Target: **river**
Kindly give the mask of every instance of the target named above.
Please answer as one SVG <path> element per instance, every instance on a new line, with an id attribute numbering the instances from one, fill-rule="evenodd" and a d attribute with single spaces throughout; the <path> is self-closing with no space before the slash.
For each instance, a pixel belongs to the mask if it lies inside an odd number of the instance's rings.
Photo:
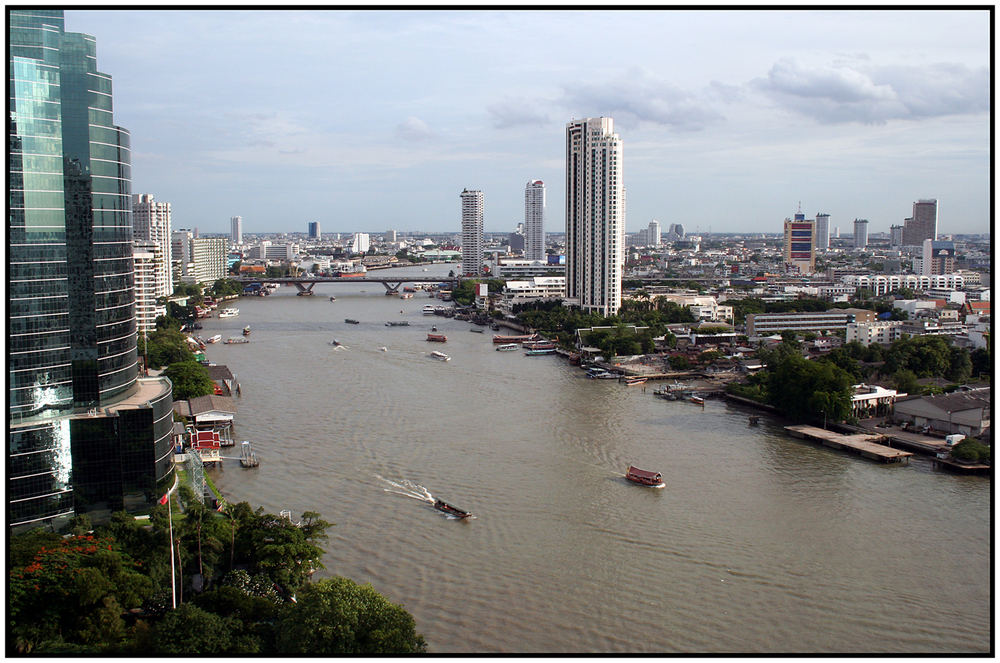
<path id="1" fill-rule="evenodd" d="M 495 351 L 489 333 L 470 333 L 471 324 L 420 313 L 431 300 L 422 291 L 409 301 L 385 296 L 381 284 L 317 284 L 315 297 L 298 297 L 290 286 L 267 298 L 240 298 L 238 318 L 205 320 L 203 335 L 236 336 L 245 324 L 253 328 L 249 345 L 209 345 L 209 360 L 229 366 L 241 383 L 235 438 L 252 440 L 262 465 L 246 471 L 233 461 L 209 474 L 228 499 L 299 514 L 310 509 L 332 522 L 322 575 L 337 574 L 368 584 L 411 612 L 432 653 L 987 653 L 991 634 L 991 495 L 989 478 L 945 474 L 920 457 L 903 466 L 888 466 L 790 437 L 767 416 L 750 428 L 746 410 L 711 399 L 704 406 L 660 400 L 641 387 L 591 379 L 559 357 Z M 665 489 L 631 485 L 621 476 L 629 464 L 663 472 Z M 476 514 L 474 519 L 453 520 L 418 498 L 429 493 Z M 448 274 L 445 265 L 373 273 L 426 276 Z M 425 341 L 432 324 L 449 338 L 444 345 Z M 431 349 L 447 352 L 453 360 L 441 363 L 427 357 Z M 388 320 L 407 320 L 411 326 L 387 327 Z"/>

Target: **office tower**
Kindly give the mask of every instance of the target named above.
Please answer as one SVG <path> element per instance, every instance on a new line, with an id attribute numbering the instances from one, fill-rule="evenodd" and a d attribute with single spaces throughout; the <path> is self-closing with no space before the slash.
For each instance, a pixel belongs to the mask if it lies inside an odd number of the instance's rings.
<path id="1" fill-rule="evenodd" d="M 816 215 L 815 224 L 815 248 L 824 250 L 829 249 L 829 225 L 830 215 L 825 213 L 820 213 Z"/>
<path id="2" fill-rule="evenodd" d="M 460 195 L 461 201 L 462 262 L 462 276 L 479 277 L 482 272 L 483 248 L 483 229 L 484 201 L 482 191 L 464 189 Z"/>
<path id="3" fill-rule="evenodd" d="M 854 221 L 854 247 L 857 249 L 863 249 L 867 247 L 868 241 L 868 219 L 855 219 Z"/>
<path id="4" fill-rule="evenodd" d="M 321 234 L 320 221 L 308 222 L 308 238 L 317 240 L 321 239 Z"/>
<path id="5" fill-rule="evenodd" d="M 546 205 L 545 186 L 541 180 L 528 181 L 525 190 L 524 252 L 525 259 L 532 260 L 545 260 L 544 215 Z"/>
<path id="6" fill-rule="evenodd" d="M 132 230 L 129 132 L 113 124 L 112 77 L 97 71 L 96 40 L 88 35 L 65 32 L 62 10 L 13 9 L 8 12 L 9 131 L 8 172 L 8 483 L 8 525 L 14 532 L 43 524 L 58 528 L 76 513 L 87 512 L 96 523 L 118 510 L 147 509 L 173 482 L 173 452 L 170 441 L 172 394 L 169 380 L 138 378 Z"/>
<path id="7" fill-rule="evenodd" d="M 901 247 L 903 244 L 903 232 L 904 226 L 900 225 L 890 225 L 890 247 L 895 248 Z"/>
<path id="8" fill-rule="evenodd" d="M 925 239 L 937 240 L 937 199 L 928 199 L 917 201 L 913 203 L 912 217 L 906 218 L 904 222 L 902 242 L 904 246 L 922 246 Z"/>
<path id="9" fill-rule="evenodd" d="M 154 273 L 156 297 L 168 297 L 174 293 L 171 278 L 171 203 L 155 202 L 153 194 L 132 194 L 133 225 L 133 239 L 153 242 L 160 247 L 155 257 Z"/>
<path id="10" fill-rule="evenodd" d="M 920 273 L 924 275 L 941 275 L 955 273 L 955 249 L 953 241 L 945 241 L 925 239 L 922 246 L 922 259 Z"/>
<path id="11" fill-rule="evenodd" d="M 646 245 L 655 247 L 660 245 L 661 238 L 661 231 L 659 222 L 654 219 L 650 221 L 647 229 L 646 238 Z"/>
<path id="12" fill-rule="evenodd" d="M 370 237 L 368 233 L 355 233 L 352 239 L 351 249 L 352 253 L 358 253 L 362 254 L 367 253 L 370 248 Z"/>
<path id="13" fill-rule="evenodd" d="M 242 216 L 233 216 L 231 219 L 231 243 L 237 246 L 242 245 L 243 241 L 242 234 Z"/>
<path id="14" fill-rule="evenodd" d="M 784 259 L 787 264 L 796 268 L 803 274 L 813 273 L 815 269 L 815 221 L 805 219 L 805 215 L 797 212 L 792 219 L 785 218 L 784 223 Z"/>
<path id="15" fill-rule="evenodd" d="M 623 144 L 619 135 L 614 132 L 613 119 L 601 117 L 570 121 L 566 126 L 566 303 L 579 306 L 584 310 L 609 315 L 616 314 L 621 304 L 623 271 L 625 255 L 624 246 L 625 225 L 623 171 Z"/>
<path id="16" fill-rule="evenodd" d="M 526 239 L 523 228 L 523 224 L 519 223 L 517 229 L 508 235 L 508 243 L 510 252 L 515 253 L 519 252 L 524 253 L 526 249 Z"/>
<path id="17" fill-rule="evenodd" d="M 397 242 L 397 230 L 387 230 L 383 240 L 387 242 L 393 243 Z"/>

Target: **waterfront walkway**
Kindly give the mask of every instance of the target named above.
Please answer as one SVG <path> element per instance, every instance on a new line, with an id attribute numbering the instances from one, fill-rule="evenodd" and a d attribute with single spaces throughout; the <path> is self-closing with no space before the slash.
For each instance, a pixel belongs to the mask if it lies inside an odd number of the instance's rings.
<path id="1" fill-rule="evenodd" d="M 794 437 L 805 438 L 818 441 L 827 446 L 838 449 L 847 449 L 859 453 L 864 457 L 886 463 L 895 463 L 908 462 L 913 453 L 892 448 L 877 442 L 884 437 L 878 435 L 864 434 L 846 435 L 824 429 L 806 425 L 793 425 L 784 427 Z"/>

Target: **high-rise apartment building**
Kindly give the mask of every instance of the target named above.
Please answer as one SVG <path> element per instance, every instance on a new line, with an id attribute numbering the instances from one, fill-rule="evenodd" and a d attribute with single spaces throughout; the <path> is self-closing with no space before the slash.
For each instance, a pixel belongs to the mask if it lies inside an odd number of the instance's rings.
<path id="1" fill-rule="evenodd" d="M 226 267 L 228 251 L 226 238 L 203 238 L 195 237 L 190 240 L 190 249 L 193 281 L 199 283 L 213 283 L 217 280 L 225 278 L 227 273 Z"/>
<path id="2" fill-rule="evenodd" d="M 242 234 L 243 230 L 242 223 L 242 216 L 233 216 L 231 219 L 231 243 L 236 246 L 242 245 L 243 241 Z"/>
<path id="3" fill-rule="evenodd" d="M 167 297 L 173 294 L 171 275 L 171 203 L 155 202 L 153 194 L 132 194 L 133 236 L 135 240 L 149 241 L 158 245 L 159 249 L 155 255 L 154 273 L 156 297 Z"/>
<path id="4" fill-rule="evenodd" d="M 624 248 L 625 224 L 623 169 L 623 142 L 615 131 L 612 118 L 601 117 L 570 121 L 566 127 L 566 303 L 606 315 L 616 314 L 621 304 L 625 252 Z"/>
<path id="5" fill-rule="evenodd" d="M 137 328 L 140 335 L 155 330 L 155 323 L 157 316 L 166 314 L 166 306 L 157 306 L 156 299 L 162 295 L 157 295 L 158 273 L 164 263 L 161 256 L 161 248 L 159 244 L 147 240 L 135 239 L 133 249 L 135 304 Z"/>
<path id="6" fill-rule="evenodd" d="M 483 251 L 484 245 L 483 236 L 484 200 L 482 191 L 464 189 L 460 195 L 461 201 L 462 270 L 462 276 L 479 277 L 482 273 Z"/>
<path id="7" fill-rule="evenodd" d="M 351 252 L 357 254 L 363 254 L 368 252 L 370 248 L 370 235 L 367 233 L 355 233 L 353 236 L 351 246 Z"/>
<path id="8" fill-rule="evenodd" d="M 545 184 L 540 180 L 532 180 L 527 183 L 525 190 L 524 252 L 525 259 L 532 260 L 545 260 L 545 255 L 544 217 L 546 202 Z"/>
<path id="9" fill-rule="evenodd" d="M 815 221 L 805 219 L 805 215 L 797 212 L 792 219 L 785 218 L 784 223 L 784 259 L 787 264 L 798 269 L 802 274 L 809 274 L 815 272 Z"/>
<path id="10" fill-rule="evenodd" d="M 867 247 L 868 243 L 868 219 L 854 219 L 854 247 L 857 249 L 863 249 Z"/>
<path id="11" fill-rule="evenodd" d="M 179 229 L 171 234 L 172 280 L 175 285 L 183 280 L 191 281 L 193 277 L 193 266 L 191 250 L 191 241 L 194 237 L 191 229 Z"/>
<path id="12" fill-rule="evenodd" d="M 397 236 L 397 230 L 387 230 L 384 236 L 384 242 L 394 243 L 398 241 Z"/>
<path id="13" fill-rule="evenodd" d="M 913 203 L 912 217 L 904 219 L 902 242 L 904 246 L 922 246 L 925 239 L 937 240 L 937 199 L 922 199 Z"/>
<path id="14" fill-rule="evenodd" d="M 97 71 L 96 40 L 88 35 L 66 32 L 62 10 L 13 8 L 8 14 L 8 298 L 8 526 L 15 531 L 46 524 L 58 528 L 76 513 L 87 512 L 98 522 L 114 511 L 145 509 L 173 482 L 173 452 L 170 441 L 172 394 L 169 380 L 138 378 L 129 132 L 113 123 L 112 77 Z"/>
<path id="15" fill-rule="evenodd" d="M 308 222 L 308 238 L 317 240 L 321 239 L 321 229 L 320 222 L 316 221 Z"/>
<path id="16" fill-rule="evenodd" d="M 830 237 L 829 228 L 830 215 L 825 213 L 820 213 L 816 215 L 815 224 L 815 248 L 818 250 L 825 250 L 829 249 L 829 241 Z"/>

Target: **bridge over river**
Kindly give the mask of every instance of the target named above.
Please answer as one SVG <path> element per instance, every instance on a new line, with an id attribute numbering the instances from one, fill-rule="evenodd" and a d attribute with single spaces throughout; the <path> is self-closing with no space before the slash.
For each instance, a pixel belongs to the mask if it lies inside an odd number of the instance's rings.
<path id="1" fill-rule="evenodd" d="M 446 283 L 457 285 L 461 279 L 457 277 L 433 277 L 413 276 L 401 277 L 397 275 L 390 277 L 381 277 L 367 275 L 354 277 L 291 277 L 269 278 L 245 277 L 233 277 L 232 280 L 241 283 L 245 289 L 247 285 L 256 283 L 262 285 L 266 283 L 291 284 L 298 288 L 299 294 L 312 295 L 314 286 L 319 283 L 381 283 L 388 293 L 396 292 L 403 283 L 431 283 L 435 284 Z"/>

